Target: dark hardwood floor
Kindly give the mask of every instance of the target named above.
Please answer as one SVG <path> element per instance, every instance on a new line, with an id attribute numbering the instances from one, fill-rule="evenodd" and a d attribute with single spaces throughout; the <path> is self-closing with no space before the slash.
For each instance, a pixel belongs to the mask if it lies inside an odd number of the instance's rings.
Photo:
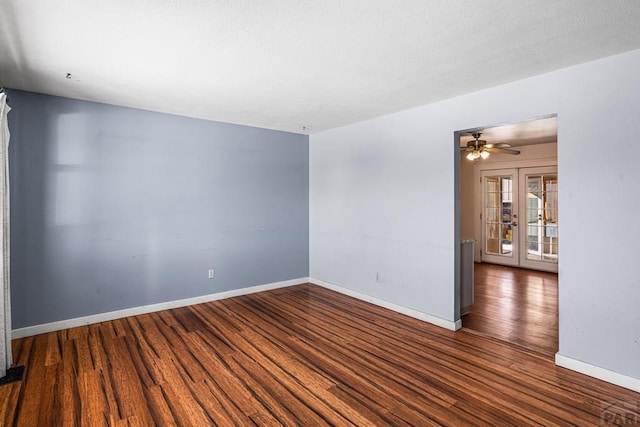
<path id="1" fill-rule="evenodd" d="M 558 274 L 483 263 L 476 263 L 474 272 L 475 288 L 475 302 L 469 314 L 462 317 L 463 327 L 541 352 L 552 358 L 558 350 Z"/>
<path id="2" fill-rule="evenodd" d="M 451 332 L 311 284 L 307 284 L 14 340 L 16 363 L 26 365 L 26 379 L 0 388 L 0 421 L 1 425 L 40 426 L 255 425 L 452 425 L 522 426 L 527 425 L 599 425 L 604 410 L 610 412 L 640 401 L 639 394 L 555 366 L 549 359 L 501 341 L 465 331 Z M 628 416 L 640 418 L 637 409 Z"/>

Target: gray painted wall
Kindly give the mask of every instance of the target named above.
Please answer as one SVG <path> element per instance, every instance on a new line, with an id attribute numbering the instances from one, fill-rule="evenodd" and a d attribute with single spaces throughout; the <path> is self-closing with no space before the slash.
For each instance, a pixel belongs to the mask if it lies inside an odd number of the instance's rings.
<path id="1" fill-rule="evenodd" d="M 149 304 L 157 303 L 308 276 L 308 136 L 189 118 L 10 90 L 11 170 L 11 260 L 13 327 L 17 328 Z M 207 280 L 208 268 L 216 269 L 215 280 Z"/>
<path id="2" fill-rule="evenodd" d="M 454 215 L 456 202 L 456 162 L 460 155 L 454 139 L 454 131 L 532 119 L 557 112 L 558 116 L 559 213 L 561 232 L 559 275 L 559 354 L 640 380 L 640 276 L 637 269 L 640 228 L 638 221 L 640 170 L 635 142 L 639 133 L 640 99 L 640 51 L 635 51 L 367 121 L 310 136 L 310 276 L 368 295 L 452 321 L 457 320 L 455 278 L 459 226 Z M 375 282 L 375 271 L 382 272 L 383 283 Z"/>

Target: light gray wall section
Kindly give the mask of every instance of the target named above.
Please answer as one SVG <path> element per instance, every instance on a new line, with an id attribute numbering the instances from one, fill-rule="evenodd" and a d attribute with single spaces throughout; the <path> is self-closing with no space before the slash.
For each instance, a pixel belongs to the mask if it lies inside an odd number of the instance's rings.
<path id="1" fill-rule="evenodd" d="M 308 276 L 308 136 L 233 125 L 11 90 L 9 119 L 11 134 L 11 256 L 13 324 L 16 328 L 257 285 Z M 215 280 L 207 280 L 208 268 L 216 269 Z"/>
<path id="2" fill-rule="evenodd" d="M 460 153 L 454 142 L 454 131 L 525 120 L 558 113 L 559 219 L 560 223 L 559 306 L 560 355 L 640 379 L 640 276 L 638 272 L 640 229 L 638 222 L 640 170 L 636 142 L 639 133 L 640 99 L 640 51 L 635 51 L 539 76 L 310 136 L 310 276 L 451 321 L 456 320 L 455 273 L 456 269 L 455 162 Z M 375 271 L 382 272 L 383 283 L 375 282 Z"/>

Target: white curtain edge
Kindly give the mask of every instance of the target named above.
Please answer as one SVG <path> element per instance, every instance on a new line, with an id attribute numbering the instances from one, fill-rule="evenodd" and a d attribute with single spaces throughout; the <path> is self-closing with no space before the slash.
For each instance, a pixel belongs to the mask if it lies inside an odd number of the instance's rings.
<path id="1" fill-rule="evenodd" d="M 2 224 L 2 234 L 0 238 L 2 241 L 2 254 L 0 254 L 0 263 L 2 282 L 0 298 L 2 300 L 0 308 L 0 320 L 2 331 L 2 342 L 0 342 L 0 378 L 6 376 L 6 370 L 10 368 L 13 362 L 12 353 L 12 336 L 11 313 L 10 284 L 10 226 L 9 217 L 10 213 L 8 148 L 10 135 L 8 125 L 8 113 L 11 109 L 7 103 L 7 98 L 6 93 L 0 93 L 0 147 L 2 160 L 0 166 L 2 177 L 2 189 L 0 189 L 0 213 Z"/>

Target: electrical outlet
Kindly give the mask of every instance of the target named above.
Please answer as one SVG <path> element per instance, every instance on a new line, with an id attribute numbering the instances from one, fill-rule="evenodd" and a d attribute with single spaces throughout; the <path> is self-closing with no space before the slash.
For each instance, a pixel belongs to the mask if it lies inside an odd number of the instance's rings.
<path id="1" fill-rule="evenodd" d="M 376 282 L 381 283 L 382 281 L 382 277 L 380 272 L 376 272 Z"/>
<path id="2" fill-rule="evenodd" d="M 214 279 L 215 275 L 215 270 L 213 269 L 209 269 L 208 272 L 208 279 Z"/>

